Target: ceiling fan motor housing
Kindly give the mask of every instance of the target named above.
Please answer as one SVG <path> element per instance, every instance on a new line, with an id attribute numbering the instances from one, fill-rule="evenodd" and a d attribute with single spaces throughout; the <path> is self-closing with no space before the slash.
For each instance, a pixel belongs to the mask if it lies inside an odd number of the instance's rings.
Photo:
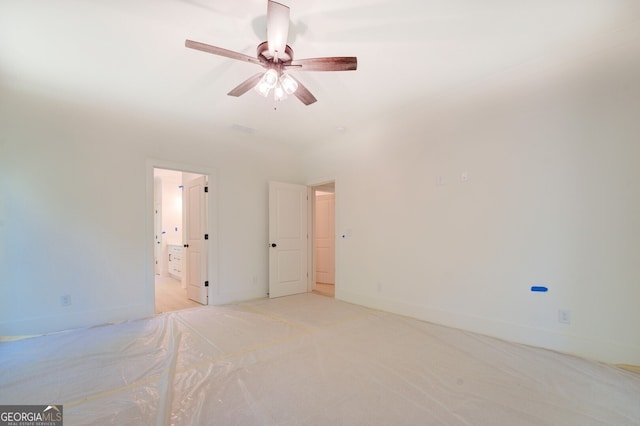
<path id="1" fill-rule="evenodd" d="M 279 63 L 286 64 L 290 63 L 293 59 L 293 52 L 292 48 L 288 45 L 285 46 L 285 50 L 283 53 L 279 52 L 276 52 L 277 56 L 273 57 L 269 54 L 268 41 L 265 41 L 257 46 L 257 57 L 261 62 L 265 63 L 265 68 L 267 63 Z"/>

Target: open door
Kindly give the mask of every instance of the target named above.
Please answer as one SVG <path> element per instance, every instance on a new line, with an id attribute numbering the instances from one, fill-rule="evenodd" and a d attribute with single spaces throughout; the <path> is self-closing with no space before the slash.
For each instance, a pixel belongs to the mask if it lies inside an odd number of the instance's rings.
<path id="1" fill-rule="evenodd" d="M 208 189 L 206 176 L 202 176 L 188 182 L 185 186 L 184 193 L 187 207 L 185 245 L 186 263 L 183 267 L 186 273 L 187 294 L 188 298 L 204 305 L 208 304 L 208 277 L 207 262 L 208 256 L 207 199 Z"/>
<path id="2" fill-rule="evenodd" d="M 307 198 L 308 190 L 306 186 L 276 182 L 269 182 L 269 189 L 269 292 L 270 298 L 278 297 L 307 292 L 307 257 L 308 253 L 307 243 L 308 239 L 307 228 Z"/>

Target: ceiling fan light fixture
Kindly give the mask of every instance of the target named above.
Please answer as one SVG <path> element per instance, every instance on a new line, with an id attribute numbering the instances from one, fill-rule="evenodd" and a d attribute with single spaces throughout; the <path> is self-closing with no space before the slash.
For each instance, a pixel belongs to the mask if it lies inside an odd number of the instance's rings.
<path id="1" fill-rule="evenodd" d="M 255 87 L 255 90 L 260 94 L 265 97 L 267 97 L 271 89 L 273 89 L 278 83 L 278 72 L 273 68 L 266 71 L 258 83 Z"/>
<path id="2" fill-rule="evenodd" d="M 296 80 L 284 72 L 280 78 L 280 82 L 286 94 L 290 95 L 294 93 L 298 88 L 298 84 Z"/>
<path id="3" fill-rule="evenodd" d="M 264 83 L 263 78 L 254 88 L 254 90 L 262 96 L 267 97 L 271 89 L 268 85 Z"/>
<path id="4" fill-rule="evenodd" d="M 261 82 L 262 82 L 266 85 L 271 89 L 275 87 L 278 82 L 278 74 L 276 70 L 272 68 L 266 71 Z"/>
<path id="5" fill-rule="evenodd" d="M 282 85 L 279 82 L 274 89 L 274 100 L 279 101 L 283 100 L 287 98 L 287 94 L 285 90 Z"/>

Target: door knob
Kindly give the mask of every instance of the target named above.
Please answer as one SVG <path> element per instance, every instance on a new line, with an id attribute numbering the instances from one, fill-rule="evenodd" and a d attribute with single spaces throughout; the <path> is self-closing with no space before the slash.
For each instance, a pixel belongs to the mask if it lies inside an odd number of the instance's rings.
<path id="1" fill-rule="evenodd" d="M 272 243 L 271 246 L 272 247 L 274 248 L 278 245 L 276 243 Z"/>

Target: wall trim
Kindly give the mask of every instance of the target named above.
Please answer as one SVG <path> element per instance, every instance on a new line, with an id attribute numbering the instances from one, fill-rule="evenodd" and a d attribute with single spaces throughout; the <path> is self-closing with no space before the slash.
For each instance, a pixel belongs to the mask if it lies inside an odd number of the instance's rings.
<path id="1" fill-rule="evenodd" d="M 87 310 L 36 317 L 11 321 L 0 322 L 0 341 L 15 340 L 21 338 L 38 336 L 99 326 L 146 318 L 154 315 L 153 304 L 150 309 L 147 303 L 99 310 Z"/>

